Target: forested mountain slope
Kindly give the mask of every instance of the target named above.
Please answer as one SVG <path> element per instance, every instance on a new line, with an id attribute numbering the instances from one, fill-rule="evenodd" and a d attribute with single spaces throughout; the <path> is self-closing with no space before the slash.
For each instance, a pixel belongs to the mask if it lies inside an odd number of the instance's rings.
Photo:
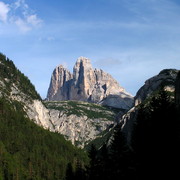
<path id="1" fill-rule="evenodd" d="M 52 179 L 52 180 L 65 178 L 66 167 L 68 163 L 72 163 L 74 169 L 77 163 L 83 164 L 87 163 L 87 156 L 82 150 L 78 149 L 71 144 L 71 142 L 66 141 L 62 135 L 45 130 L 43 127 L 48 124 L 44 123 L 37 125 L 31 120 L 29 119 L 30 115 L 26 112 L 27 108 L 31 107 L 34 101 L 41 103 L 41 99 L 31 82 L 16 68 L 12 61 L 6 58 L 4 55 L 0 54 L 0 179 L 20 179 Z M 43 120 L 37 112 L 34 120 Z M 34 114 L 32 116 L 34 119 Z"/>

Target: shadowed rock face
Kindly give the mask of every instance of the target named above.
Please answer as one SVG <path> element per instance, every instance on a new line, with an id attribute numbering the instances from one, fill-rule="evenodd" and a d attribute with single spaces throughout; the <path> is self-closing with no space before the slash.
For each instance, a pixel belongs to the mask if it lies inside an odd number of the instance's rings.
<path id="1" fill-rule="evenodd" d="M 125 91 L 125 89 L 119 85 L 119 84 L 111 75 L 107 73 L 102 70 L 97 69 L 93 69 L 89 58 L 81 57 L 77 59 L 77 60 L 73 69 L 73 75 L 65 68 L 62 65 L 56 68 L 52 74 L 51 81 L 47 96 L 47 99 L 51 101 L 73 100 L 91 102 L 96 103 L 100 103 L 114 107 L 119 108 L 128 109 L 132 106 L 133 102 L 133 97 Z M 124 100 L 120 103 L 119 100 Z"/>

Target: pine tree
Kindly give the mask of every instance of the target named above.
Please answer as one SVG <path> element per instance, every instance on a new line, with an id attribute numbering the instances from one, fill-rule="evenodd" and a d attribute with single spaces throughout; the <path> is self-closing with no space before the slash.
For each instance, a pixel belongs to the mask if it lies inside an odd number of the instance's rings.
<path id="1" fill-rule="evenodd" d="M 142 179 L 147 176 L 151 178 L 160 178 L 167 177 L 167 178 L 171 176 L 175 173 L 174 168 L 174 161 L 177 164 L 176 158 L 179 156 L 176 150 L 177 148 L 177 142 L 179 146 L 179 142 L 180 142 L 177 138 L 177 128 L 178 126 L 176 118 L 175 105 L 168 93 L 162 90 L 150 99 L 148 103 L 142 104 L 139 110 L 137 118 L 137 125 L 135 126 L 133 138 L 133 148 L 137 153 L 137 157 L 139 160 L 139 171 Z"/>
<path id="2" fill-rule="evenodd" d="M 98 179 L 97 176 L 98 178 L 98 173 L 99 173 L 97 169 L 97 165 L 98 163 L 97 158 L 97 154 L 98 152 L 94 144 L 92 144 L 90 149 L 89 151 L 90 165 L 89 169 L 88 170 L 89 180 L 94 180 Z"/>
<path id="3" fill-rule="evenodd" d="M 75 176 L 74 174 L 74 179 L 72 180 L 86 180 L 86 174 L 85 170 L 82 165 L 82 163 L 78 158 L 77 160 L 76 167 Z"/>
<path id="4" fill-rule="evenodd" d="M 73 169 L 71 163 L 68 163 L 66 171 L 66 180 L 73 180 L 74 178 L 74 174 Z"/>
<path id="5" fill-rule="evenodd" d="M 130 168 L 132 165 L 131 161 L 133 160 L 129 158 L 131 155 L 131 153 L 129 147 L 127 146 L 126 139 L 122 131 L 121 130 L 121 124 L 119 124 L 115 129 L 114 135 L 110 147 L 110 154 L 111 172 L 112 172 L 111 179 L 126 179 L 130 178 L 132 173 L 130 169 Z"/>

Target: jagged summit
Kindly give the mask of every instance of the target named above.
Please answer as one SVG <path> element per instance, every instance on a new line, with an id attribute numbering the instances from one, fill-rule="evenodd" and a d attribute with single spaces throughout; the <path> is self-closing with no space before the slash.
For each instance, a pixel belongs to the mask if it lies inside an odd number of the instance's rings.
<path id="1" fill-rule="evenodd" d="M 86 57 L 81 56 L 77 59 L 76 63 L 81 63 L 79 62 L 87 63 L 91 63 L 91 60 L 90 59 Z"/>
<path id="2" fill-rule="evenodd" d="M 132 106 L 133 100 L 132 96 L 126 92 L 124 88 L 120 86 L 118 82 L 109 74 L 101 70 L 97 69 L 93 69 L 90 59 L 83 57 L 79 57 L 76 62 L 73 69 L 73 75 L 65 68 L 61 66 L 57 67 L 53 72 L 47 96 L 47 100 L 53 101 L 72 100 L 91 102 L 96 103 L 100 103 L 108 105 L 108 102 L 110 102 L 111 106 L 119 108 L 128 109 Z M 117 100 L 113 96 L 115 94 L 121 102 L 117 104 Z"/>
<path id="3" fill-rule="evenodd" d="M 93 69 L 91 64 L 91 60 L 88 58 L 82 56 L 78 58 L 74 66 L 73 71 L 79 68 L 81 68 L 85 67 L 87 69 Z"/>
<path id="4" fill-rule="evenodd" d="M 64 65 L 60 65 L 56 67 L 53 72 L 51 79 L 50 85 L 48 91 L 48 97 L 46 98 L 50 99 L 53 97 L 53 100 L 57 99 L 59 100 L 68 99 L 67 95 L 69 94 L 65 92 L 69 81 L 73 78 L 71 73 L 67 69 L 62 66 Z"/>
<path id="5" fill-rule="evenodd" d="M 55 68 L 57 69 L 66 69 L 61 63 L 60 65 Z"/>

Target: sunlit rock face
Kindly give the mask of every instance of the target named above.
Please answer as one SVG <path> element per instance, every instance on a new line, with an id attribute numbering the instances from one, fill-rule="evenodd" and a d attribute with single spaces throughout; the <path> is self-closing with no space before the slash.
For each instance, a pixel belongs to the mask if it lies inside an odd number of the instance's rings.
<path id="1" fill-rule="evenodd" d="M 174 92 L 175 90 L 175 81 L 177 76 L 178 70 L 172 69 L 166 69 L 164 70 L 163 70 L 157 75 L 147 80 L 144 85 L 140 88 L 135 97 L 135 106 L 136 106 L 146 99 L 148 97 L 154 92 L 160 88 L 163 87 L 165 91 Z"/>
<path id="2" fill-rule="evenodd" d="M 69 83 L 70 83 L 73 76 L 72 75 L 68 70 L 61 65 L 57 67 L 56 67 L 53 72 L 51 79 L 50 85 L 48 91 L 48 99 L 53 100 L 61 100 L 68 99 L 69 97 Z"/>
<path id="3" fill-rule="evenodd" d="M 100 103 L 105 105 L 124 109 L 128 109 L 132 106 L 133 102 L 133 98 L 130 94 L 126 92 L 124 88 L 120 86 L 118 82 L 109 74 L 100 69 L 93 69 L 90 59 L 83 57 L 77 58 L 77 60 L 73 69 L 73 75 L 65 68 L 62 65 L 56 68 L 53 73 L 51 78 L 51 82 L 49 88 L 47 96 L 47 100 L 51 101 L 72 100 L 91 102 L 96 103 Z"/>

